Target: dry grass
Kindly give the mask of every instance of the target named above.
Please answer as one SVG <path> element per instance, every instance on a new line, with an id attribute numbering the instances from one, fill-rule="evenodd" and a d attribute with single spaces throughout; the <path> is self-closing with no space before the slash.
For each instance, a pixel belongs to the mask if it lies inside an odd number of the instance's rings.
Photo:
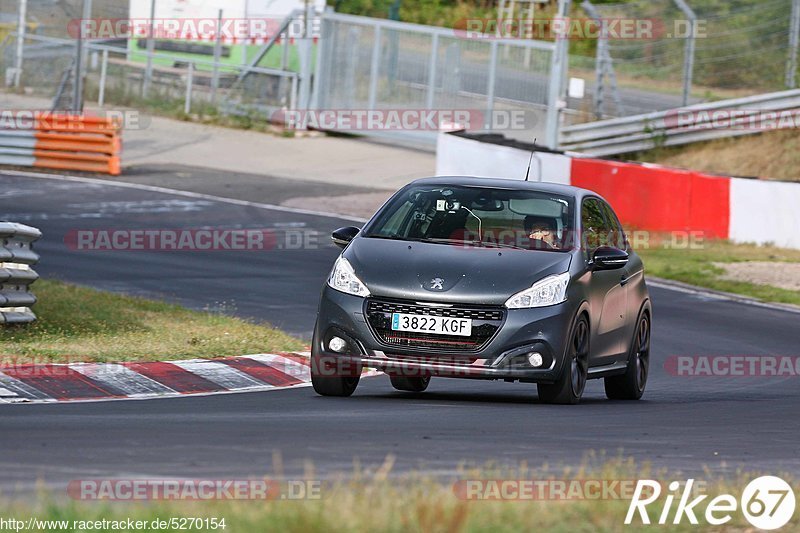
<path id="1" fill-rule="evenodd" d="M 215 357 L 303 349 L 304 343 L 278 330 L 224 315 L 192 311 L 176 305 L 110 293 L 48 280 L 40 280 L 32 287 L 39 300 L 34 308 L 40 320 L 31 325 L 3 327 L 0 341 L 0 362 L 28 358 L 37 362 L 155 360 Z"/>
<path id="2" fill-rule="evenodd" d="M 436 479 L 424 474 L 388 476 L 392 464 L 388 458 L 388 467 L 369 472 L 357 472 L 346 479 L 321 483 L 319 499 L 296 501 L 277 499 L 267 501 L 155 502 L 136 504 L 106 502 L 102 503 L 77 503 L 56 495 L 42 496 L 38 503 L 0 505 L 0 516 L 12 516 L 24 520 L 31 516 L 41 519 L 84 520 L 151 520 L 182 516 L 225 518 L 225 533 L 260 531 L 311 532 L 440 532 L 445 533 L 503 531 L 603 532 L 650 531 L 666 528 L 670 531 L 703 531 L 738 532 L 751 530 L 740 510 L 731 513 L 733 519 L 723 526 L 710 527 L 704 520 L 705 506 L 712 497 L 722 494 L 731 494 L 738 499 L 744 486 L 760 474 L 742 472 L 723 478 L 711 471 L 694 476 L 698 494 L 710 495 L 696 508 L 700 525 L 691 525 L 685 517 L 679 526 L 644 526 L 636 519 L 630 527 L 623 524 L 630 502 L 628 497 L 593 499 L 484 501 L 463 499 L 453 487 L 457 480 L 620 480 L 634 484 L 637 479 L 653 479 L 661 482 L 664 488 L 660 499 L 647 508 L 652 520 L 657 521 L 664 504 L 669 482 L 675 480 L 683 484 L 687 475 L 652 470 L 622 459 L 605 462 L 594 468 L 582 467 L 554 470 L 544 467 L 531 470 L 523 465 L 514 469 L 492 467 L 463 471 L 447 480 Z M 793 521 L 785 526 L 786 531 L 797 530 L 799 517 L 795 515 Z M 790 483 L 793 478 L 778 472 L 771 472 Z M 676 514 L 673 503 L 669 520 Z"/>
<path id="3" fill-rule="evenodd" d="M 800 181 L 800 130 L 780 130 L 734 138 L 722 139 L 679 147 L 659 148 L 634 155 L 635 160 L 725 175 L 746 176 L 789 181 Z"/>

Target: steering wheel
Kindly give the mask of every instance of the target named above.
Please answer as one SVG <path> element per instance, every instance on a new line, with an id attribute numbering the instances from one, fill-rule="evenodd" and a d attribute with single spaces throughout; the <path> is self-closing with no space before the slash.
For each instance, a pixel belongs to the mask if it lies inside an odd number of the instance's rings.
<path id="1" fill-rule="evenodd" d="M 530 241 L 530 246 L 529 246 L 531 250 L 554 250 L 557 248 L 546 241 L 539 239 L 531 238 Z"/>

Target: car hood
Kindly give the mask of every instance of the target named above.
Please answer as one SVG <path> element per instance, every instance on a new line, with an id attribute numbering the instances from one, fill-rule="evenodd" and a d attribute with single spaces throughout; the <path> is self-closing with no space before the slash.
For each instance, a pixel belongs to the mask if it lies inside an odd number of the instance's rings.
<path id="1" fill-rule="evenodd" d="M 535 282 L 549 275 L 568 272 L 572 253 L 472 247 L 358 237 L 352 241 L 343 254 L 351 264 L 360 280 L 367 286 L 373 296 L 423 301 L 493 305 L 501 305 L 512 295 L 531 286 Z"/>

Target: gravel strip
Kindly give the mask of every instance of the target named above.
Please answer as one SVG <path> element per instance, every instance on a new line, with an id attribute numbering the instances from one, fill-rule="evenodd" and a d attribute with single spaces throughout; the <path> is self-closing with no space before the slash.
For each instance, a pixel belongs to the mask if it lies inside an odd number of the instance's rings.
<path id="1" fill-rule="evenodd" d="M 800 291 L 800 263 L 778 262 L 750 262 L 722 263 L 714 263 L 714 265 L 725 270 L 725 274 L 720 278 L 728 280 L 753 283 L 753 284 L 768 285 L 795 291 Z"/>

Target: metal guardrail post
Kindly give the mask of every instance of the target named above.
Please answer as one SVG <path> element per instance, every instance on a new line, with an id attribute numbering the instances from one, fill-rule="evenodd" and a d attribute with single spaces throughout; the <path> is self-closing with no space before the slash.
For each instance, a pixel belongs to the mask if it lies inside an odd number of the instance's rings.
<path id="1" fill-rule="evenodd" d="M 304 110 L 308 109 L 310 105 L 312 64 L 313 54 L 313 32 L 314 8 L 313 3 L 308 3 L 304 15 L 304 29 L 302 39 L 298 46 L 298 50 L 301 63 L 300 68 L 299 108 Z"/>
<path id="2" fill-rule="evenodd" d="M 148 37 L 146 45 L 146 65 L 142 89 L 142 97 L 147 98 L 149 91 L 153 73 L 153 61 L 155 44 L 154 35 L 156 0 L 151 0 Z"/>
<path id="3" fill-rule="evenodd" d="M 30 291 L 30 285 L 38 279 L 38 275 L 31 267 L 38 262 L 39 257 L 33 250 L 33 243 L 41 237 L 41 233 L 38 229 L 20 224 L 0 222 L 0 324 L 6 324 L 27 323 L 36 320 L 36 316 L 30 308 L 35 304 L 36 298 Z"/>
<path id="4" fill-rule="evenodd" d="M 559 136 L 560 109 L 562 102 L 562 93 L 564 86 L 564 69 L 563 62 L 568 61 L 568 46 L 569 42 L 568 35 L 557 35 L 555 48 L 552 53 L 548 95 L 548 103 L 546 119 L 546 126 L 545 145 L 552 149 L 558 148 Z M 558 13 L 557 17 L 562 20 L 567 20 L 570 6 L 570 0 L 559 0 Z"/>
<path id="5" fill-rule="evenodd" d="M 594 108 L 595 116 L 599 121 L 603 116 L 603 110 L 608 94 L 612 97 L 616 106 L 617 115 L 623 115 L 622 104 L 618 89 L 613 63 L 613 59 L 609 50 L 608 41 L 608 30 L 596 8 L 589 0 L 585 0 L 581 5 L 584 10 L 592 19 L 596 20 L 601 29 L 597 42 L 595 70 L 595 81 Z M 605 91 L 607 81 L 609 90 Z"/>
<path id="6" fill-rule="evenodd" d="M 19 87 L 22 73 L 24 49 L 24 44 L 27 21 L 26 23 L 27 13 L 27 0 L 19 0 L 18 17 L 18 34 L 16 46 L 16 51 L 13 84 L 14 87 Z"/>
<path id="7" fill-rule="evenodd" d="M 107 78 L 107 72 L 109 52 L 106 48 L 102 52 L 101 69 L 99 87 L 98 101 L 98 105 L 102 107 L 104 105 L 105 93 Z"/>
<path id="8" fill-rule="evenodd" d="M 800 46 L 800 0 L 793 0 L 792 5 L 789 41 L 789 56 L 787 60 L 787 66 L 785 80 L 786 87 L 793 90 L 797 84 L 796 78 L 797 74 L 798 50 L 798 46 Z"/>
<path id="9" fill-rule="evenodd" d="M 211 103 L 216 105 L 219 86 L 219 65 L 221 60 L 222 42 L 222 27 L 223 11 L 221 8 L 218 12 L 214 49 L 214 64 L 212 72 L 211 87 Z"/>
<path id="10" fill-rule="evenodd" d="M 88 38 L 84 33 L 85 25 L 85 21 L 91 18 L 92 8 L 92 0 L 83 0 L 83 11 L 82 18 L 78 33 L 78 41 L 76 46 L 75 67 L 75 71 L 73 83 L 73 93 L 72 112 L 77 114 L 83 112 L 83 97 L 85 64 L 84 41 Z"/>
<path id="11" fill-rule="evenodd" d="M 328 40 L 331 35 L 331 25 L 326 16 L 331 8 L 327 7 L 320 15 L 320 32 L 318 39 L 315 68 L 312 88 L 311 99 L 309 106 L 310 109 L 320 109 L 323 105 L 324 98 L 323 87 L 324 72 L 330 68 L 330 60 L 328 51 L 330 47 Z M 297 98 L 297 77 L 292 77 L 292 88 L 290 109 L 294 110 Z M 288 42 L 288 32 L 287 34 L 287 44 Z"/>
<path id="12" fill-rule="evenodd" d="M 370 74 L 370 81 L 368 97 L 368 110 L 374 110 L 377 96 L 377 86 L 379 75 L 380 60 L 381 40 L 381 26 L 376 25 L 374 31 L 374 41 L 371 59 Z"/>
<path id="13" fill-rule="evenodd" d="M 437 64 L 438 60 L 439 38 L 438 34 L 432 35 L 431 53 L 428 72 L 428 84 L 426 96 L 426 106 L 428 109 L 432 109 L 434 105 L 435 96 Z"/>
<path id="14" fill-rule="evenodd" d="M 684 51 L 683 84 L 683 94 L 682 101 L 684 106 L 688 105 L 692 86 L 695 50 L 697 27 L 697 18 L 694 12 L 684 0 L 673 0 L 677 6 L 690 21 L 690 34 L 686 39 Z"/>
<path id="15" fill-rule="evenodd" d="M 191 112 L 192 98 L 193 85 L 194 71 L 195 67 L 193 62 L 189 62 L 187 69 L 187 73 L 186 90 L 184 106 L 184 112 L 187 116 Z"/>
<path id="16" fill-rule="evenodd" d="M 594 114 L 596 119 L 600 120 L 602 117 L 602 112 L 604 100 L 604 74 L 605 72 L 604 65 L 607 41 L 607 33 L 601 24 L 602 31 L 598 37 L 596 45 L 595 68 Z M 589 0 L 585 0 L 581 5 L 585 12 L 594 19 L 598 19 L 599 15 Z"/>
<path id="17" fill-rule="evenodd" d="M 280 43 L 282 47 L 281 50 L 281 59 L 280 70 L 287 70 L 289 60 L 290 40 L 288 33 L 282 38 Z"/>
<path id="18" fill-rule="evenodd" d="M 297 103 L 298 83 L 298 79 L 296 75 L 291 78 L 291 86 L 289 98 L 289 110 L 295 110 Z M 316 104 L 312 104 L 314 109 L 317 109 Z"/>
<path id="19" fill-rule="evenodd" d="M 498 46 L 496 41 L 492 41 L 490 45 L 490 58 L 488 66 L 488 76 L 486 92 L 487 107 L 486 111 L 487 113 L 484 122 L 484 128 L 491 131 L 493 124 L 493 119 L 492 117 L 494 108 L 495 90 L 496 82 L 497 62 Z"/>

